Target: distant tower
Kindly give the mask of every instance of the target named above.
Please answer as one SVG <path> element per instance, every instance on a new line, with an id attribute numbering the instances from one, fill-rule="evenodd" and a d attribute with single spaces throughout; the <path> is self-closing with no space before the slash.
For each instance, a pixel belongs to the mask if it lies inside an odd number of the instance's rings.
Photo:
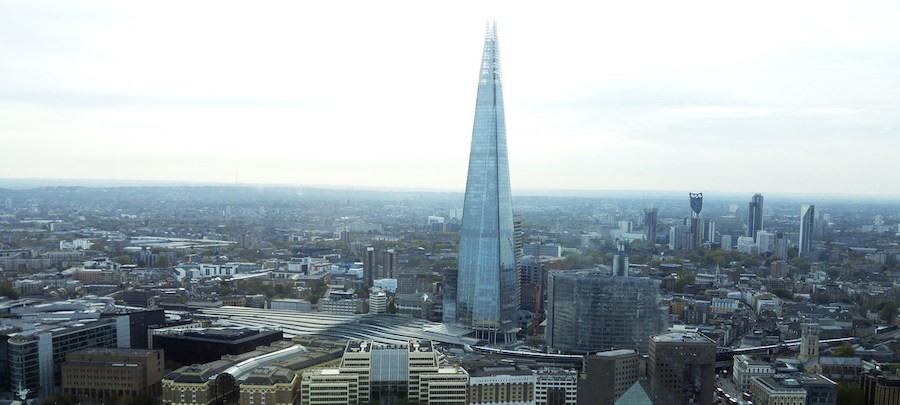
<path id="1" fill-rule="evenodd" d="M 614 275 L 619 276 L 627 276 L 628 274 L 629 259 L 627 251 L 627 245 L 624 241 L 620 239 L 616 239 L 616 246 L 617 250 L 613 257 L 613 265 L 612 269 Z"/>
<path id="2" fill-rule="evenodd" d="M 373 285 L 375 268 L 375 255 L 376 255 L 374 247 L 367 247 L 363 257 L 363 278 L 365 282 L 367 287 L 371 287 Z"/>
<path id="3" fill-rule="evenodd" d="M 519 288 L 515 258 L 515 238 L 513 221 L 501 72 L 496 24 L 487 27 L 482 56 L 479 68 L 479 76 L 460 239 L 458 275 L 455 301 L 444 299 L 444 321 L 459 324 L 474 330 L 477 338 L 493 341 L 510 343 L 515 341 L 518 328 Z"/>
<path id="4" fill-rule="evenodd" d="M 382 274 L 383 278 L 396 278 L 398 274 L 398 256 L 394 249 L 389 249 L 383 252 L 383 261 Z"/>
<path id="5" fill-rule="evenodd" d="M 749 203 L 748 220 L 748 232 L 747 236 L 754 238 L 754 242 L 757 242 L 757 233 L 763 229 L 763 205 L 764 199 L 761 194 L 755 194 Z"/>
<path id="6" fill-rule="evenodd" d="M 818 323 L 812 322 L 801 323 L 801 339 L 800 352 L 798 358 L 800 362 L 804 367 L 804 371 L 808 372 L 817 373 L 821 371 L 819 364 L 819 338 L 820 328 Z"/>
<path id="7" fill-rule="evenodd" d="M 645 218 L 644 220 L 646 228 L 646 237 L 648 241 L 652 244 L 656 243 L 657 234 L 658 216 L 658 209 L 655 207 L 651 207 L 644 210 Z"/>
<path id="8" fill-rule="evenodd" d="M 812 244 L 815 227 L 815 205 L 804 204 L 801 206 L 800 219 L 799 246 L 799 254 L 810 253 L 812 250 Z"/>
<path id="9" fill-rule="evenodd" d="M 690 222 L 691 242 L 691 249 L 699 249 L 703 245 L 704 237 L 704 229 L 703 222 L 700 216 L 702 210 L 703 198 L 703 193 L 689 193 L 690 200 L 690 204 L 692 211 Z"/>

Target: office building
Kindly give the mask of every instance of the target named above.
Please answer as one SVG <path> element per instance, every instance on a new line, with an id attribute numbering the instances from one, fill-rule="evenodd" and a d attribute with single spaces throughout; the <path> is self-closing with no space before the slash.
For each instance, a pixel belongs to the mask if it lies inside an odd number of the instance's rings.
<path id="1" fill-rule="evenodd" d="M 860 380 L 860 388 L 863 390 L 864 404 L 881 405 L 892 405 L 900 403 L 900 374 L 893 374 L 880 370 L 869 370 L 862 374 Z"/>
<path id="2" fill-rule="evenodd" d="M 586 355 L 583 360 L 581 373 L 578 380 L 577 401 L 579 405 L 612 405 L 640 378 L 640 356 L 636 351 L 627 349 L 620 349 Z"/>
<path id="3" fill-rule="evenodd" d="M 763 229 L 763 205 L 764 199 L 761 194 L 755 194 L 749 203 L 748 218 L 748 231 L 747 236 L 755 239 L 759 231 Z"/>
<path id="4" fill-rule="evenodd" d="M 812 244 L 815 227 L 815 205 L 804 204 L 801 206 L 800 219 L 799 246 L 798 248 L 800 255 L 805 254 L 812 253 Z"/>
<path id="5" fill-rule="evenodd" d="M 441 365 L 438 354 L 429 341 L 412 340 L 407 344 L 384 345 L 363 341 L 350 341 L 345 348 L 339 367 L 317 369 L 304 372 L 301 387 L 301 404 L 366 403 L 370 401 L 392 403 L 403 398 L 412 403 L 432 404 L 441 403 L 466 405 L 468 376 L 462 368 Z"/>
<path id="6" fill-rule="evenodd" d="M 658 208 L 654 207 L 651 207 L 644 210 L 644 221 L 646 229 L 645 231 L 647 240 L 652 244 L 656 244 L 657 233 L 658 219 Z"/>
<path id="7" fill-rule="evenodd" d="M 648 337 L 665 329 L 668 313 L 660 309 L 659 280 L 616 276 L 611 276 L 595 270 L 579 270 L 575 271 L 555 271 L 548 274 L 548 297 L 546 339 L 549 349 L 566 352 L 583 353 L 614 349 L 635 349 L 641 352 L 646 352 Z"/>
<path id="8" fill-rule="evenodd" d="M 712 405 L 715 385 L 716 342 L 696 332 L 677 332 L 653 336 L 649 343 L 648 372 L 650 379 L 650 392 L 654 405 L 678 405 L 692 403 L 703 405 Z"/>
<path id="9" fill-rule="evenodd" d="M 492 341 L 515 342 L 518 329 L 519 288 L 514 249 L 515 237 L 513 223 L 501 73 L 496 25 L 487 28 L 480 70 L 460 239 L 458 275 L 455 302 L 444 299 L 444 321 L 450 323 L 457 323 L 475 330 L 476 337 Z"/>
<path id="10" fill-rule="evenodd" d="M 80 398 L 100 402 L 108 401 L 125 396 L 133 398 L 140 396 L 157 396 L 160 392 L 160 383 L 164 375 L 165 360 L 162 350 L 98 348 L 91 348 L 68 353 L 62 367 L 62 391 L 64 395 L 73 395 Z"/>
<path id="11" fill-rule="evenodd" d="M 127 348 L 130 330 L 127 317 L 94 320 L 85 319 L 76 321 L 52 322 L 45 322 L 32 329 L 10 334 L 7 343 L 7 355 L 10 387 L 11 391 L 28 390 L 28 397 L 45 397 L 56 392 L 56 388 L 61 385 L 62 365 L 69 353 L 88 348 Z"/>
<path id="12" fill-rule="evenodd" d="M 775 374 L 775 367 L 768 362 L 759 360 L 754 360 L 750 355 L 736 355 L 733 359 L 733 368 L 732 380 L 736 388 L 741 392 L 749 392 L 750 385 L 752 377 L 759 377 Z"/>
<path id="13" fill-rule="evenodd" d="M 754 404 L 767 405 L 802 405 L 806 404 L 806 392 L 796 379 L 788 378 L 782 374 L 777 375 L 756 377 L 751 378 L 750 391 Z"/>
<path id="14" fill-rule="evenodd" d="M 283 336 L 281 330 L 241 328 L 200 328 L 185 330 L 175 330 L 168 333 L 153 335 L 153 348 L 164 350 L 166 359 L 182 364 L 208 363 L 219 359 L 224 355 L 228 354 L 235 355 L 252 351 L 258 346 L 265 345 L 281 340 Z"/>
<path id="15" fill-rule="evenodd" d="M 540 367 L 532 371 L 535 377 L 534 392 L 534 405 L 577 405 L 578 376 L 577 371 L 573 368 L 545 367 Z"/>
<path id="16" fill-rule="evenodd" d="M 757 232 L 755 239 L 757 247 L 757 252 L 761 255 L 765 255 L 766 253 L 773 254 L 775 253 L 775 248 L 776 234 L 774 233 L 763 230 Z"/>
<path id="17" fill-rule="evenodd" d="M 497 366 L 465 365 L 464 367 L 469 377 L 469 385 L 468 404 L 476 405 L 513 404 L 534 404 L 534 398 L 536 378 L 530 369 L 524 366 Z"/>

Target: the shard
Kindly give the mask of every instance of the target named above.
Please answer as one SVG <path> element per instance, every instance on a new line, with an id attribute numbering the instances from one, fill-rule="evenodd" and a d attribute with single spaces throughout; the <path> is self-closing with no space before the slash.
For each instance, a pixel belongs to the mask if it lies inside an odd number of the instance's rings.
<path id="1" fill-rule="evenodd" d="M 501 72 L 496 25 L 489 24 L 487 28 L 479 77 L 460 239 L 459 264 L 455 297 L 445 297 L 445 321 L 460 324 L 474 330 L 477 337 L 496 342 L 513 342 L 518 328 L 517 315 L 519 304 L 519 297 L 514 250 L 514 235 Z"/>

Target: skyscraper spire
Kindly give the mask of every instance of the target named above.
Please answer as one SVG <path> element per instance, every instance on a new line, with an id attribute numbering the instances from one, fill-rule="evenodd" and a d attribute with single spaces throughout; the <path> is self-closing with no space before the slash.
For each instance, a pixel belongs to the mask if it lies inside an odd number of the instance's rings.
<path id="1" fill-rule="evenodd" d="M 514 342 L 517 329 L 517 313 L 519 305 L 519 295 L 514 254 L 514 237 L 505 122 L 502 91 L 502 78 L 499 59 L 496 24 L 488 24 L 480 68 L 461 232 L 458 275 L 455 302 L 445 300 L 445 321 L 458 323 L 474 329 L 478 337 L 494 341 Z"/>

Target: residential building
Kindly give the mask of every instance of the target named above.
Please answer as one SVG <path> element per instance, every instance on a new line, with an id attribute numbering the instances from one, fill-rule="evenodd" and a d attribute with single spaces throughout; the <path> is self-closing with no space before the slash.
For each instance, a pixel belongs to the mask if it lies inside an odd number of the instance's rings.
<path id="1" fill-rule="evenodd" d="M 804 204 L 801 206 L 800 219 L 799 242 L 799 254 L 805 254 L 812 253 L 812 244 L 814 236 L 816 218 L 815 217 L 815 205 Z"/>

